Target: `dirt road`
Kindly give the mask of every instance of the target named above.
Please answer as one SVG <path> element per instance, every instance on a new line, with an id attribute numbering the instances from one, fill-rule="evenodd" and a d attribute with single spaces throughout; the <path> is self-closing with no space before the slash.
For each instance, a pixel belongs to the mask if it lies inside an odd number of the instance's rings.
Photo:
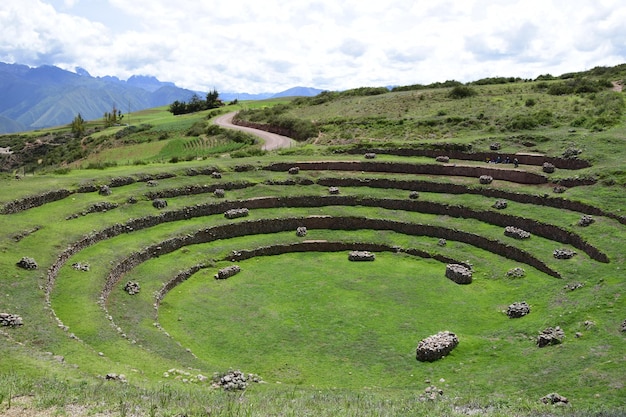
<path id="1" fill-rule="evenodd" d="M 214 120 L 214 123 L 219 126 L 224 128 L 240 130 L 258 136 L 264 141 L 263 150 L 271 150 L 295 146 L 296 142 L 292 139 L 288 137 L 260 130 L 247 127 L 239 126 L 232 124 L 232 120 L 236 112 L 232 112 L 218 117 Z"/>

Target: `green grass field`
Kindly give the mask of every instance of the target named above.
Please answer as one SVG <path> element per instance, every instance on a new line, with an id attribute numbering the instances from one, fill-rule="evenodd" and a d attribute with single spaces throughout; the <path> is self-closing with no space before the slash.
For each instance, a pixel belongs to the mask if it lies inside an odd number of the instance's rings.
<path id="1" fill-rule="evenodd" d="M 0 207 L 50 191 L 68 190 L 66 197 L 0 215 L 0 312 L 20 315 L 23 327 L 0 327 L 0 415 L 221 416 L 422 416 L 478 415 L 493 416 L 618 416 L 626 413 L 625 362 L 624 244 L 626 239 L 624 162 L 626 129 L 621 113 L 601 129 L 592 112 L 600 97 L 615 97 L 616 91 L 552 96 L 537 81 L 472 87 L 478 94 L 461 100 L 448 97 L 448 89 L 402 91 L 370 96 L 341 96 L 320 104 L 286 100 L 239 104 L 257 119 L 296 118 L 316 122 L 319 134 L 294 148 L 250 155 L 255 146 L 211 127 L 209 112 L 173 117 L 163 108 L 130 114 L 131 126 L 150 126 L 117 139 L 118 126 L 90 134 L 89 154 L 78 160 L 8 172 L 1 179 Z M 403 173 L 398 166 L 436 164 L 433 157 L 378 154 L 374 161 L 388 164 L 390 171 L 303 169 L 296 175 L 263 169 L 278 162 L 290 167 L 314 161 L 365 161 L 362 154 L 348 153 L 353 146 L 389 149 L 462 149 L 486 153 L 493 142 L 501 142 L 501 155 L 528 152 L 559 158 L 569 149 L 577 149 L 591 167 L 543 173 L 541 165 L 520 165 L 518 170 L 546 176 L 548 183 L 533 185 L 499 179 L 482 186 L 476 177 Z M 349 262 L 349 250 L 292 252 L 232 261 L 237 252 L 299 244 L 323 241 L 354 248 L 385 244 L 374 262 Z M 457 333 L 460 343 L 448 356 L 432 363 L 415 360 L 417 342 L 444 329 Z M 513 225 L 531 221 L 558 227 L 572 243 L 540 230 L 525 241 L 505 236 L 497 220 L 505 214 Z M 235 369 L 258 375 L 264 382 L 233 393 L 211 387 L 212 375 Z M 472 264 L 473 283 L 459 286 L 445 276 L 446 262 L 434 256 Z M 561 344 L 538 348 L 535 339 L 544 328 L 561 326 L 566 335 Z M 330 227 L 310 227 L 305 238 L 284 225 L 318 221 L 319 216 L 335 220 Z M 313 203 L 329 195 L 329 184 L 358 179 L 359 185 L 342 186 L 334 204 Z M 532 307 L 529 315 L 512 320 L 504 313 L 512 302 L 526 301 Z M 513 166 L 452 158 L 449 165 L 514 170 Z M 390 203 L 405 208 L 411 191 L 419 191 L 418 207 L 449 208 L 447 212 L 391 208 Z M 512 130 L 523 114 L 537 120 L 548 108 L 553 114 L 535 127 Z M 252 207 L 246 218 L 227 219 L 223 214 L 223 206 Z M 570 399 L 565 407 L 543 404 L 539 399 L 553 391 Z M 242 272 L 226 280 L 213 279 L 218 270 L 236 262 Z M 552 190 L 560 180 L 591 179 L 558 195 Z M 504 251 L 499 254 L 463 240 L 470 233 Z M 163 210 L 155 208 L 149 193 L 171 193 Z M 495 193 L 508 193 L 508 207 L 502 211 L 492 207 Z M 164 293 L 163 287 L 195 265 L 198 270 Z M 596 261 L 582 249 L 585 243 L 608 257 L 609 262 Z M 574 249 L 577 253 L 571 260 L 554 259 L 554 249 Z M 21 269 L 15 264 L 24 256 L 36 259 L 37 270 Z M 433 400 L 424 400 L 425 388 L 434 385 L 444 393 Z M 377 219 L 402 225 L 403 229 L 371 228 Z M 140 293 L 131 296 L 122 289 L 128 281 L 140 284 Z M 100 195 L 97 187 L 123 180 L 109 195 Z M 536 261 L 561 275 L 558 279 L 530 265 Z M 583 228 L 577 222 L 594 209 L 593 224 Z M 515 266 L 526 270 L 523 278 L 506 277 Z M 125 382 L 105 379 L 106 374 L 123 374 Z M 85 238 L 93 239 L 83 249 L 70 250 Z M 93 208 L 103 202 L 115 205 L 103 212 Z M 225 198 L 215 196 L 214 188 L 225 188 Z M 514 258 L 519 252 L 527 255 L 527 263 Z M 468 209 L 462 217 L 454 214 L 459 207 Z M 89 264 L 87 272 L 72 265 Z M 387 188 L 373 185 L 384 180 Z"/>

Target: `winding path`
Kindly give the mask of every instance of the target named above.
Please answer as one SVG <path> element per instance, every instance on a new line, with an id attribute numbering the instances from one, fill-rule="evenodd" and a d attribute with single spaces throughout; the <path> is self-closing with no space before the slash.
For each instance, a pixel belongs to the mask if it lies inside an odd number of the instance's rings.
<path id="1" fill-rule="evenodd" d="M 295 146 L 296 141 L 288 137 L 252 128 L 248 127 L 240 126 L 233 124 L 232 120 L 236 112 L 232 112 L 220 116 L 215 119 L 214 123 L 219 126 L 225 128 L 238 130 L 250 133 L 261 138 L 264 141 L 263 150 L 271 150 Z"/>

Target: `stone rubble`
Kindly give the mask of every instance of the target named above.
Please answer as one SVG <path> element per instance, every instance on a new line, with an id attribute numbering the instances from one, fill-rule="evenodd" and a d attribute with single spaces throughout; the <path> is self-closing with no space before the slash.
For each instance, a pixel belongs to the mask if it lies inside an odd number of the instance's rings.
<path id="1" fill-rule="evenodd" d="M 214 275 L 215 279 L 226 279 L 231 277 L 235 275 L 241 271 L 241 268 L 237 265 L 232 265 L 225 268 L 219 270 L 217 274 Z"/>
<path id="2" fill-rule="evenodd" d="M 512 226 L 506 226 L 504 231 L 504 235 L 508 237 L 510 237 L 521 240 L 530 238 L 531 234 L 528 232 L 522 229 Z"/>
<path id="3" fill-rule="evenodd" d="M 626 332 L 626 320 L 624 320 L 621 324 L 620 331 L 622 332 Z"/>
<path id="4" fill-rule="evenodd" d="M 490 144 L 490 150 L 495 151 L 500 150 L 501 148 L 501 144 L 499 142 L 495 142 Z"/>
<path id="5" fill-rule="evenodd" d="M 350 252 L 348 258 L 351 261 L 374 261 L 375 259 L 375 254 L 368 251 L 360 251 L 356 250 Z"/>
<path id="6" fill-rule="evenodd" d="M 21 317 L 18 315 L 7 313 L 0 313 L 0 326 L 13 327 L 18 327 L 23 325 L 23 321 Z"/>
<path id="7" fill-rule="evenodd" d="M 570 283 L 566 284 L 563 288 L 570 291 L 574 291 L 575 290 L 583 287 L 585 283 L 575 282 L 574 283 Z"/>
<path id="8" fill-rule="evenodd" d="M 220 179 L 222 178 L 222 174 L 221 173 L 217 171 L 213 171 L 211 174 L 211 177 L 215 179 Z"/>
<path id="9" fill-rule="evenodd" d="M 498 199 L 500 200 L 496 200 L 496 201 L 492 206 L 493 208 L 498 209 L 503 209 L 507 208 L 508 204 L 506 200 Z"/>
<path id="10" fill-rule="evenodd" d="M 433 401 L 437 399 L 443 395 L 444 391 L 440 389 L 433 385 L 429 385 L 429 386 L 425 388 L 424 393 L 419 395 L 418 400 L 421 401 Z"/>
<path id="11" fill-rule="evenodd" d="M 303 237 L 307 235 L 307 228 L 303 226 L 299 226 L 301 227 L 297 227 L 296 231 L 296 235 L 299 237 Z"/>
<path id="12" fill-rule="evenodd" d="M 576 252 L 572 250 L 564 248 L 560 249 L 555 249 L 553 253 L 554 258 L 559 259 L 570 259 L 577 254 L 576 253 Z"/>
<path id="13" fill-rule="evenodd" d="M 479 178 L 479 183 L 482 184 L 491 184 L 493 180 L 493 177 L 488 175 L 481 175 Z"/>
<path id="14" fill-rule="evenodd" d="M 213 193 L 215 197 L 220 198 L 224 198 L 225 196 L 225 190 L 222 188 L 216 188 Z"/>
<path id="15" fill-rule="evenodd" d="M 412 199 L 418 199 L 419 197 L 419 193 L 416 191 L 411 191 L 409 195 L 409 198 Z"/>
<path id="16" fill-rule="evenodd" d="M 296 166 L 288 169 L 288 173 L 292 175 L 295 175 L 299 173 L 300 168 Z"/>
<path id="17" fill-rule="evenodd" d="M 328 190 L 329 194 L 333 195 L 337 195 L 340 194 L 340 191 L 338 187 L 332 186 L 328 188 Z"/>
<path id="18" fill-rule="evenodd" d="M 447 264 L 446 269 L 445 276 L 453 281 L 458 284 L 470 284 L 472 281 L 472 271 L 464 265 L 458 264 Z"/>
<path id="19" fill-rule="evenodd" d="M 565 336 L 564 332 L 558 325 L 554 328 L 550 327 L 543 330 L 537 338 L 537 346 L 541 348 L 546 346 L 560 344 Z"/>
<path id="20" fill-rule="evenodd" d="M 90 265 L 87 263 L 76 262 L 72 264 L 72 267 L 73 269 L 82 271 L 87 272 L 90 270 Z"/>
<path id="21" fill-rule="evenodd" d="M 157 198 L 152 201 L 153 208 L 162 209 L 166 208 L 168 204 L 166 200 L 165 199 Z"/>
<path id="22" fill-rule="evenodd" d="M 568 399 L 565 397 L 555 392 L 553 393 L 548 394 L 539 400 L 545 404 L 560 405 L 564 405 L 569 403 Z"/>
<path id="23" fill-rule="evenodd" d="M 375 159 L 376 157 L 376 153 L 370 152 L 369 153 L 365 153 L 364 155 L 365 159 Z"/>
<path id="24" fill-rule="evenodd" d="M 439 238 L 437 245 L 441 247 L 443 247 L 447 245 L 447 243 L 446 239 L 441 238 L 440 240 Z"/>
<path id="25" fill-rule="evenodd" d="M 36 270 L 38 267 L 38 265 L 34 259 L 30 257 L 22 257 L 21 259 L 17 264 L 18 267 L 28 270 Z"/>
<path id="26" fill-rule="evenodd" d="M 456 335 L 449 331 L 443 331 L 428 337 L 420 341 L 416 349 L 416 360 L 423 362 L 432 362 L 440 359 L 446 356 L 458 345 L 459 341 Z"/>
<path id="27" fill-rule="evenodd" d="M 516 302 L 508 306 L 506 313 L 509 318 L 520 318 L 530 313 L 530 307 L 527 303 L 523 301 L 524 302 Z"/>
<path id="28" fill-rule="evenodd" d="M 128 293 L 130 295 L 134 295 L 140 292 L 140 286 L 138 282 L 134 281 L 129 281 L 125 284 L 124 289 L 124 291 Z"/>
<path id="29" fill-rule="evenodd" d="M 555 171 L 555 166 L 551 163 L 548 162 L 544 162 L 542 166 L 542 168 L 543 172 L 548 173 L 554 173 Z"/>
<path id="30" fill-rule="evenodd" d="M 515 267 L 506 272 L 506 276 L 510 278 L 521 278 L 525 276 L 525 271 L 523 268 L 519 267 Z"/>
<path id="31" fill-rule="evenodd" d="M 249 215 L 249 210 L 246 208 L 235 208 L 237 209 L 233 209 L 227 210 L 224 214 L 224 216 L 228 219 L 232 219 L 241 217 L 245 217 Z"/>
<path id="32" fill-rule="evenodd" d="M 263 382 L 259 376 L 254 374 L 245 374 L 238 370 L 230 370 L 225 374 L 217 373 L 213 374 L 213 381 L 212 386 L 216 388 L 222 388 L 226 391 L 243 390 L 247 388 L 249 383 L 259 383 Z"/>
<path id="33" fill-rule="evenodd" d="M 437 156 L 436 159 L 437 162 L 448 163 L 449 161 L 449 157 L 447 156 Z"/>
<path id="34" fill-rule="evenodd" d="M 582 216 L 578 222 L 578 225 L 582 227 L 586 227 L 590 225 L 595 222 L 595 219 L 590 215 L 582 215 Z"/>

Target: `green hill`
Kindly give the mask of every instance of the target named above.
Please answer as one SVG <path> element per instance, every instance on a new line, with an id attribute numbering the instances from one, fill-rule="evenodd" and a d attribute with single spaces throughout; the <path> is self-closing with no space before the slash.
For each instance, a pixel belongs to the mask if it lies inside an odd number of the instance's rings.
<path id="1" fill-rule="evenodd" d="M 173 117 L 164 107 L 129 114 L 123 125 L 107 127 L 95 120 L 87 123 L 85 135 L 73 136 L 69 126 L 0 137 L 2 173 L 0 201 L 0 349 L 0 415 L 51 415 L 231 416 L 236 415 L 483 416 L 615 416 L 624 415 L 625 259 L 626 225 L 624 190 L 626 186 L 623 66 L 529 80 L 496 77 L 465 84 L 455 82 L 322 93 L 314 97 L 239 103 L 217 110 Z M 229 111 L 239 111 L 237 123 L 298 137 L 299 146 L 267 152 L 253 136 L 217 127 L 210 120 Z M 447 329 L 458 337 L 459 344 L 441 359 L 430 362 L 416 360 L 416 347 L 423 340 Z M 461 265 L 472 283 L 458 284 L 447 276 L 450 263 Z M 351 262 L 352 250 L 374 254 L 373 262 Z M 559 339 L 542 348 L 539 336 L 550 328 Z M 234 264 L 241 270 L 226 280 L 213 277 Z M 246 375 L 246 390 L 235 389 L 240 380 L 234 369 Z M 567 404 L 550 404 L 554 392 L 567 398 Z M 527 305 L 529 313 L 513 319 L 511 311 Z"/>

